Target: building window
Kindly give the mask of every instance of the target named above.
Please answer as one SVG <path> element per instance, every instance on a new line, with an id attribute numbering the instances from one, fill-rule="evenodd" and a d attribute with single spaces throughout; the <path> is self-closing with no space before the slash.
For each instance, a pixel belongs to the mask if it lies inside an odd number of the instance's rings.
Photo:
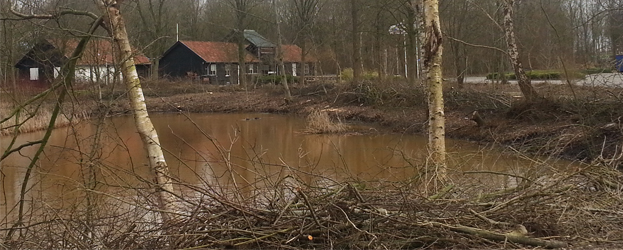
<path id="1" fill-rule="evenodd" d="M 216 66 L 218 65 L 214 64 L 210 64 L 208 72 L 208 75 L 216 75 L 217 73 L 217 68 Z"/>
<path id="2" fill-rule="evenodd" d="M 270 65 L 266 64 L 262 64 L 261 66 L 261 70 L 262 74 L 266 75 L 270 74 Z"/>
<path id="3" fill-rule="evenodd" d="M 226 77 L 229 77 L 231 74 L 231 64 L 227 64 L 226 63 L 225 68 Z"/>
<path id="4" fill-rule="evenodd" d="M 39 68 L 30 68 L 30 79 L 31 81 L 35 81 L 39 80 Z"/>
<path id="5" fill-rule="evenodd" d="M 309 75 L 310 73 L 310 65 L 305 63 L 304 65 L 304 69 L 305 75 Z"/>
<path id="6" fill-rule="evenodd" d="M 59 67 L 54 67 L 54 78 L 56 79 L 60 74 L 60 72 L 61 68 Z"/>
<path id="7" fill-rule="evenodd" d="M 253 74 L 254 74 L 254 65 L 252 64 L 248 64 L 247 69 L 248 67 L 248 72 L 246 73 Z"/>

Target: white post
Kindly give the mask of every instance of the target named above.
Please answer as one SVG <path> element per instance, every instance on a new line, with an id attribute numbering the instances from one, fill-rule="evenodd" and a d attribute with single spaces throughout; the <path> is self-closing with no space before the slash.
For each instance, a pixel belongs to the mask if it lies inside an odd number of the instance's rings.
<path id="1" fill-rule="evenodd" d="M 419 40 L 420 39 L 416 38 L 416 57 L 416 78 L 420 79 L 420 55 Z"/>
<path id="2" fill-rule="evenodd" d="M 398 47 L 396 44 L 396 70 L 395 74 L 398 75 L 400 74 L 400 67 L 399 69 L 400 63 L 400 59 Z"/>
<path id="3" fill-rule="evenodd" d="M 408 69 L 407 52 L 406 35 L 407 35 L 406 32 L 403 34 L 403 38 L 404 58 L 404 68 L 405 78 L 408 78 Z"/>

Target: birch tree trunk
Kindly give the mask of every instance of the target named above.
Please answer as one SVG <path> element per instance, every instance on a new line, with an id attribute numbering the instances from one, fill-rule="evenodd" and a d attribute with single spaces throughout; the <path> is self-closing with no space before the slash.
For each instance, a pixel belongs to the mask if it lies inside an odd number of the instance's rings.
<path id="1" fill-rule="evenodd" d="M 160 209 L 163 211 L 162 218 L 165 223 L 170 219 L 168 213 L 175 211 L 174 206 L 174 198 L 172 181 L 170 177 L 168 167 L 159 141 L 157 132 L 148 115 L 144 97 L 134 62 L 132 50 L 129 42 L 124 20 L 120 12 L 119 6 L 124 1 L 104 0 L 101 3 L 106 15 L 105 22 L 114 41 L 118 50 L 118 60 L 120 63 L 120 67 L 127 90 L 135 120 L 135 125 L 140 135 L 149 159 L 150 166 L 154 173 L 160 201 Z"/>
<path id="2" fill-rule="evenodd" d="M 516 42 L 514 28 L 513 13 L 513 9 L 515 0 L 503 0 L 504 22 L 505 34 L 508 52 L 511 64 L 513 66 L 515 74 L 517 78 L 519 87 L 527 102 L 532 102 L 538 98 L 538 94 L 533 87 L 525 72 L 521 63 Z"/>
<path id="3" fill-rule="evenodd" d="M 437 181 L 442 181 L 446 179 L 446 159 L 445 136 L 445 122 L 444 105 L 442 87 L 442 52 L 443 48 L 442 43 L 443 42 L 439 19 L 438 0 L 424 0 L 425 26 L 424 65 L 428 73 L 427 79 L 429 90 L 429 132 L 429 145 L 430 161 L 429 166 L 434 168 L 427 171 L 434 174 L 435 185 L 433 189 L 437 189 Z"/>

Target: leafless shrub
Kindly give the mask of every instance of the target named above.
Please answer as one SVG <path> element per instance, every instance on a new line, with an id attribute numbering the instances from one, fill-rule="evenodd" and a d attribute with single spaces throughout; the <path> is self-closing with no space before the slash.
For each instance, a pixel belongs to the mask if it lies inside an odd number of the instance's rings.
<path id="1" fill-rule="evenodd" d="M 537 181 L 528 184 L 486 193 L 479 192 L 471 186 L 457 187 L 435 198 L 425 197 L 404 183 L 394 183 L 387 185 L 376 185 L 369 183 L 351 183 L 329 182 L 319 186 L 309 185 L 298 181 L 302 174 L 277 180 L 274 185 L 257 193 L 281 190 L 284 195 L 276 196 L 264 201 L 249 199 L 241 202 L 226 198 L 206 190 L 196 189 L 203 197 L 185 218 L 175 224 L 164 226 L 168 236 L 147 236 L 137 232 L 134 241 L 125 240 L 105 247 L 158 247 L 166 243 L 169 248 L 217 248 L 240 247 L 289 249 L 334 247 L 339 248 L 390 248 L 521 248 L 527 246 L 556 247 L 613 244 L 620 241 L 622 234 L 612 233 L 607 240 L 601 232 L 617 232 L 623 216 L 611 208 L 623 205 L 623 198 L 620 186 L 623 179 L 619 172 L 597 167 L 586 167 L 567 174 L 555 173 L 540 177 Z M 586 220 L 588 214 L 592 219 Z"/>

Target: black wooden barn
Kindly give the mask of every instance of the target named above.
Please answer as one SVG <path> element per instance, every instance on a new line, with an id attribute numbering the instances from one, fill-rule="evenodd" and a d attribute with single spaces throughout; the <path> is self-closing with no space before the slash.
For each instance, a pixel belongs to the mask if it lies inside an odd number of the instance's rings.
<path id="1" fill-rule="evenodd" d="M 178 41 L 164 53 L 159 62 L 161 75 L 172 78 L 181 78 L 188 77 L 201 79 L 207 83 L 221 84 L 238 83 L 238 52 L 237 45 L 233 43 L 219 42 L 189 41 Z M 257 74 L 257 68 L 260 61 L 248 52 L 245 59 L 247 70 L 247 74 Z"/>
<path id="2" fill-rule="evenodd" d="M 178 41 L 164 53 L 160 61 L 160 69 L 161 75 L 171 78 L 197 78 L 207 83 L 222 84 L 238 84 L 238 47 L 236 43 L 230 42 Z M 276 60 L 276 46 L 253 30 L 245 30 L 246 74 L 251 76 L 279 74 Z M 302 61 L 301 48 L 296 45 L 282 45 L 283 57 L 285 65 L 286 75 L 301 76 L 304 69 L 306 75 L 314 75 L 315 59 L 311 56 L 307 56 L 304 65 Z"/>

